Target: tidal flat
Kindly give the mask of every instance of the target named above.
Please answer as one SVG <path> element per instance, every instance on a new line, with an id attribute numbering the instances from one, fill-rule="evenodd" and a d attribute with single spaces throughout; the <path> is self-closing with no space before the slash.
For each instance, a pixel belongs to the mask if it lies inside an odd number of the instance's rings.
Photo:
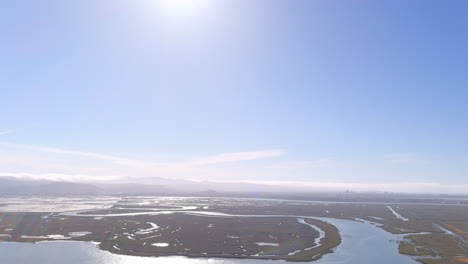
<path id="1" fill-rule="evenodd" d="M 464 232 L 462 221 L 467 218 L 465 206 L 394 204 L 337 203 L 255 199 L 210 198 L 138 197 L 106 198 L 59 199 L 55 202 L 44 198 L 44 213 L 40 209 L 41 199 L 34 199 L 34 204 L 28 212 L 27 203 L 20 200 L 0 200 L 0 241 L 9 242 L 78 241 L 96 243 L 99 249 L 123 256 L 157 257 L 182 256 L 192 258 L 252 259 L 257 260 L 315 261 L 319 263 L 326 259 L 330 263 L 358 263 L 343 260 L 348 257 L 352 261 L 359 249 L 349 250 L 352 235 L 361 245 L 365 238 L 373 244 L 365 244 L 372 249 L 366 255 L 371 258 L 376 251 L 388 255 L 386 259 L 398 258 L 397 263 L 457 263 L 466 258 L 466 250 L 463 246 L 464 238 L 460 232 Z M 432 215 L 443 206 L 444 215 Z M 363 235 L 370 230 L 377 233 L 371 237 Z M 446 231 L 456 226 L 458 233 Z M 358 237 L 353 233 L 361 230 Z"/>

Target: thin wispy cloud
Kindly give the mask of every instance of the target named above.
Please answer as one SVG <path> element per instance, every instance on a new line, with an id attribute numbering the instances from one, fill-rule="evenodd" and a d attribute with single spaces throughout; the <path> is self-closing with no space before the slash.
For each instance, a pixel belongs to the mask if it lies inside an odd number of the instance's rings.
<path id="1" fill-rule="evenodd" d="M 0 136 L 9 134 L 13 133 L 13 130 L 9 130 L 5 131 L 0 131 Z"/>
<path id="2" fill-rule="evenodd" d="M 20 144 L 5 142 L 0 142 L 0 146 L 12 148 L 43 152 L 59 154 L 70 155 L 102 160 L 109 161 L 116 164 L 138 167 L 173 168 L 193 167 L 217 164 L 261 159 L 281 156 L 286 152 L 282 150 L 271 150 L 248 152 L 225 153 L 221 154 L 197 159 L 193 161 L 169 163 L 161 163 L 141 160 L 131 159 L 109 155 L 90 152 L 77 151 L 48 147 L 32 145 Z"/>
<path id="3" fill-rule="evenodd" d="M 29 145 L 12 143 L 4 142 L 0 142 L 0 145 L 3 146 L 13 148 L 17 148 L 35 151 L 45 152 L 52 153 L 78 156 L 109 161 L 117 164 L 142 167 L 143 166 L 147 167 L 150 166 L 161 166 L 165 164 L 162 164 L 151 162 L 132 159 L 125 158 L 102 154 L 90 152 L 74 151 L 57 148 Z"/>
<path id="4" fill-rule="evenodd" d="M 323 158 L 314 160 L 294 161 L 291 161 L 278 163 L 268 166 L 268 168 L 275 169 L 304 169 L 320 167 L 331 165 L 335 162 L 335 160 L 331 158 Z"/>
<path id="5" fill-rule="evenodd" d="M 20 179 L 37 180 L 61 181 L 70 182 L 90 182 L 103 181 L 103 182 L 122 179 L 124 177 L 114 176 L 94 176 L 86 174 L 75 174 L 53 173 L 18 173 L 4 172 L 0 172 L 0 177 L 11 177 Z"/>
<path id="6" fill-rule="evenodd" d="M 209 157 L 199 159 L 192 162 L 187 163 L 186 165 L 191 166 L 201 166 L 217 164 L 224 163 L 229 163 L 243 161 L 262 159 L 282 156 L 286 152 L 283 150 L 264 150 L 266 151 L 243 152 L 229 153 L 221 154 Z"/>

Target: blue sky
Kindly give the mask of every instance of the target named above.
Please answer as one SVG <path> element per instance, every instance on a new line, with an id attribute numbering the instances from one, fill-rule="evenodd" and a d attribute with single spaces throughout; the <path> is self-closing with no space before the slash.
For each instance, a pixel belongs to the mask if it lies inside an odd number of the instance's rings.
<path id="1" fill-rule="evenodd" d="M 0 113 L 0 171 L 4 175 L 60 175 L 72 179 L 78 175 L 99 179 L 129 176 L 149 176 L 226 181 L 276 181 L 378 184 L 437 183 L 447 185 L 468 184 L 467 122 L 468 104 L 468 45 L 466 1 L 391 1 L 181 0 L 98 1 L 20 0 L 3 2 L 0 11 L 0 101 L 3 109 Z"/>

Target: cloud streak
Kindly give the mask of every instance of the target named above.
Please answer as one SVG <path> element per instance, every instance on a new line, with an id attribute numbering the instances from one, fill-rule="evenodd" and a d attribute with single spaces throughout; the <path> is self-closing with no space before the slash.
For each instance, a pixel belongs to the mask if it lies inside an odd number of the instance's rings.
<path id="1" fill-rule="evenodd" d="M 135 166 L 142 167 L 157 166 L 161 166 L 162 164 L 152 162 L 137 160 L 118 157 L 110 155 L 100 154 L 91 152 L 73 151 L 57 148 L 46 147 L 40 146 L 31 145 L 19 144 L 4 142 L 0 142 L 0 145 L 3 146 L 13 148 L 17 148 L 35 151 L 46 152 L 51 153 L 71 155 L 84 157 L 96 159 L 104 160 L 123 165 Z"/>
<path id="2" fill-rule="evenodd" d="M 331 165 L 335 163 L 335 160 L 332 158 L 323 158 L 319 159 L 313 160 L 295 161 L 292 161 L 279 163 L 268 166 L 268 168 L 275 169 L 287 169 L 291 170 L 298 169 L 308 169 L 312 168 L 325 167 Z"/>
<path id="3" fill-rule="evenodd" d="M 226 153 L 202 158 L 187 162 L 165 163 L 160 163 L 119 157 L 111 155 L 102 154 L 91 152 L 75 151 L 56 148 L 32 145 L 20 144 L 5 142 L 0 142 L 0 146 L 12 148 L 51 153 L 69 155 L 82 157 L 101 160 L 109 161 L 116 164 L 137 167 L 168 168 L 180 168 L 204 166 L 224 163 L 228 163 L 277 157 L 282 155 L 286 152 L 282 150 L 271 150 L 248 152 Z"/>
<path id="4" fill-rule="evenodd" d="M 284 150 L 264 150 L 266 151 L 243 152 L 229 153 L 221 154 L 196 160 L 192 162 L 189 162 L 185 165 L 192 166 L 202 166 L 218 164 L 224 163 L 228 163 L 253 160 L 269 158 L 281 156 L 286 153 Z"/>
<path id="5" fill-rule="evenodd" d="M 0 172 L 0 177 L 11 177 L 20 179 L 37 180 L 59 181 L 70 182 L 100 182 L 98 181 L 106 182 L 110 181 L 119 180 L 123 178 L 119 176 L 93 176 L 86 174 L 76 174 L 54 173 L 18 173 L 4 172 Z"/>
<path id="6" fill-rule="evenodd" d="M 0 131 L 0 136 L 9 134 L 13 133 L 13 130 L 9 130 L 5 131 Z"/>

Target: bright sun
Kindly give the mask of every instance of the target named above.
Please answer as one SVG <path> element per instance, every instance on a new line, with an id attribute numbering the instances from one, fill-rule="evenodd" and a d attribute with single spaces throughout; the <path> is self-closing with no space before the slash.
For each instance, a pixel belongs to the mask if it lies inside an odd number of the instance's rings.
<path id="1" fill-rule="evenodd" d="M 197 16 L 204 12 L 209 8 L 212 1 L 210 0 L 157 0 L 160 10 L 167 15 L 173 17 L 188 17 Z"/>

